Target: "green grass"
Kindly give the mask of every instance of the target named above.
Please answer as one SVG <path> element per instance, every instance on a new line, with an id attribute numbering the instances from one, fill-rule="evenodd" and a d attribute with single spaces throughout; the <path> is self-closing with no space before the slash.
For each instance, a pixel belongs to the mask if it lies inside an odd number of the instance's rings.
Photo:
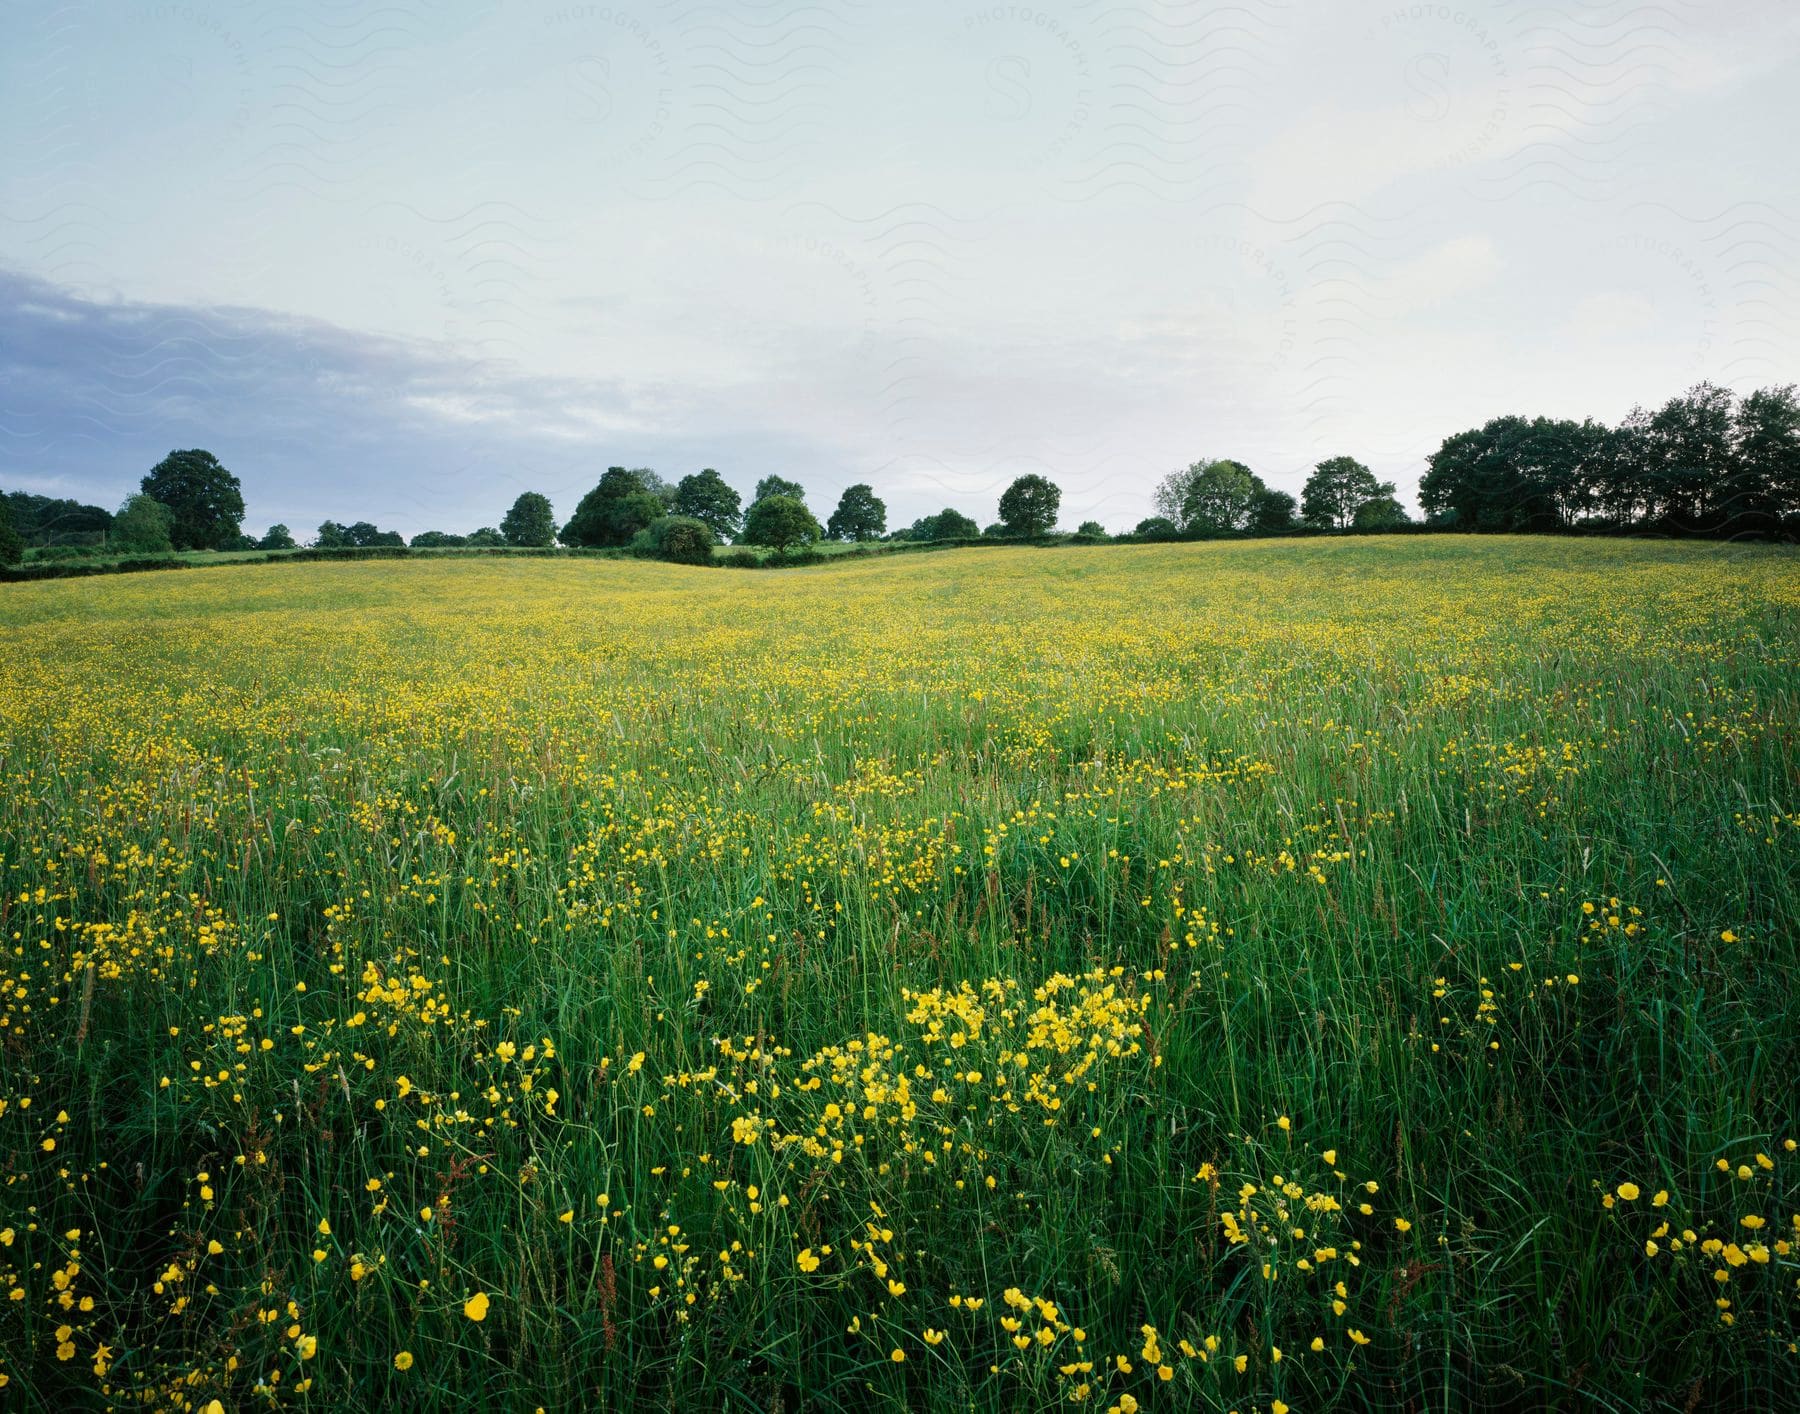
<path id="1" fill-rule="evenodd" d="M 810 1408 L 1774 1408 L 1797 1379 L 1800 829 L 1795 723 L 1800 559 L 1786 549 L 1587 541 L 1423 538 L 888 555 L 766 576 L 618 560 L 474 557 L 290 565 L 0 586 L 0 1175 L 0 1368 L 16 1407 Z"/>

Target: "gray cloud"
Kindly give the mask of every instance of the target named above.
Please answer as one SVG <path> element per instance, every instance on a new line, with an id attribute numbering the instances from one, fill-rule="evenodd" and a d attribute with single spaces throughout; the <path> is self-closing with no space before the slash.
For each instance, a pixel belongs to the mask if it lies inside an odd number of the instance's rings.
<path id="1" fill-rule="evenodd" d="M 495 523 L 518 490 L 543 489 L 567 512 L 608 463 L 648 464 L 676 474 L 716 461 L 720 438 L 668 430 L 718 420 L 704 415 L 677 390 L 626 389 L 616 384 L 498 372 L 465 354 L 249 308 L 199 308 L 81 298 L 43 282 L 0 270 L 0 319 L 9 333 L 0 355 L 0 485 L 117 504 L 165 450 L 205 445 L 242 477 L 252 527 L 279 520 L 303 529 L 328 516 L 371 519 L 405 531 Z M 742 462 L 729 473 L 746 487 L 768 469 L 819 475 L 831 459 L 745 424 L 727 439 Z"/>

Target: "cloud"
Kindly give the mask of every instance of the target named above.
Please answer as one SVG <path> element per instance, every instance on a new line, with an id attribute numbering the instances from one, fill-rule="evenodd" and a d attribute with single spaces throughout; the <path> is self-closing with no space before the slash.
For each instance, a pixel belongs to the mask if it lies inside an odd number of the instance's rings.
<path id="1" fill-rule="evenodd" d="M 58 492 L 115 506 L 171 447 L 206 446 L 242 478 L 252 528 L 277 520 L 302 528 L 328 517 L 366 519 L 406 531 L 495 523 L 518 491 L 541 489 L 566 513 L 607 464 L 655 465 L 678 475 L 718 459 L 689 432 L 701 413 L 680 391 L 612 380 L 530 377 L 432 346 L 346 330 L 324 322 L 239 307 L 192 307 L 83 299 L 38 280 L 0 271 L 0 320 L 10 332 L 0 359 L 0 485 Z M 749 464 L 734 474 L 746 484 L 766 469 L 832 465 L 830 454 L 767 434 L 752 423 L 731 439 Z"/>

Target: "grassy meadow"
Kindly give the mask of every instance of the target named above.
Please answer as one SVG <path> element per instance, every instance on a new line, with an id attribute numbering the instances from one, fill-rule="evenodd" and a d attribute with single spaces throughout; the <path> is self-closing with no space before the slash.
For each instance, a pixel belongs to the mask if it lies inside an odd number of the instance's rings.
<path id="1" fill-rule="evenodd" d="M 1781 1408 L 1800 1386 L 1800 555 L 1714 544 L 1419 537 L 1270 543 L 954 551 L 754 574 L 628 561 L 480 558 L 267 566 L 0 586 L 0 1404 L 17 1409 L 1239 1410 Z"/>

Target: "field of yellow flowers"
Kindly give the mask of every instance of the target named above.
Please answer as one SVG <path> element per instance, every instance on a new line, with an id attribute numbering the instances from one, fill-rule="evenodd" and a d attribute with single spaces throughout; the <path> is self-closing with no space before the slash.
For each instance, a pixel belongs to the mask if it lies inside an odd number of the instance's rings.
<path id="1" fill-rule="evenodd" d="M 0 1404 L 17 1409 L 1006 1409 L 1292 1411 L 1499 1406 L 1619 1410 L 1773 1407 L 1800 1389 L 1800 557 L 1780 548 L 1451 538 L 1246 545 L 971 550 L 756 575 L 624 561 L 487 560 L 261 566 L 5 587 L 0 607 Z"/>

